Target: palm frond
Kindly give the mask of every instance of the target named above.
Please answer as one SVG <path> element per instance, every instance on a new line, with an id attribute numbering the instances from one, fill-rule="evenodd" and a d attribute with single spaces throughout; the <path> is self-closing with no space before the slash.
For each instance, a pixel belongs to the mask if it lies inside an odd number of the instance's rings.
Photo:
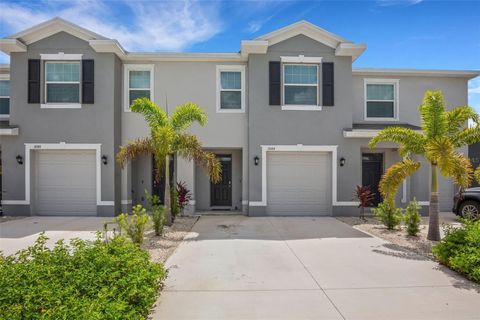
<path id="1" fill-rule="evenodd" d="M 407 158 L 389 167 L 383 175 L 381 180 L 379 186 L 380 191 L 386 202 L 393 206 L 394 206 L 394 201 L 397 190 L 400 185 L 405 179 L 419 169 L 420 165 L 420 162 L 416 162 L 408 158 Z"/>
<path id="2" fill-rule="evenodd" d="M 381 130 L 375 137 L 370 140 L 368 144 L 369 148 L 375 148 L 378 143 L 382 141 L 388 142 L 392 142 L 396 143 L 400 145 L 400 150 L 401 155 L 405 155 L 410 152 L 412 153 L 419 154 L 423 153 L 424 149 L 423 148 L 425 137 L 420 133 L 416 132 L 410 128 L 400 127 L 388 127 Z"/>
<path id="3" fill-rule="evenodd" d="M 429 90 L 425 93 L 422 105 L 420 106 L 420 110 L 422 125 L 422 129 L 427 137 L 428 138 L 443 136 L 447 134 L 448 128 L 447 120 L 445 114 L 445 106 L 443 96 L 440 90 L 432 91 Z"/>
<path id="4" fill-rule="evenodd" d="M 439 159 L 438 166 L 442 175 L 452 178 L 455 184 L 463 188 L 467 188 L 471 185 L 473 178 L 473 168 L 470 160 L 463 155 L 455 151 L 454 151 L 447 157 Z"/>
<path id="5" fill-rule="evenodd" d="M 478 124 L 480 119 L 478 114 L 472 107 L 468 106 L 458 106 L 449 111 L 445 112 L 445 116 L 448 127 L 447 129 L 449 135 L 454 135 L 461 129 L 466 127 L 468 120 L 472 120 Z"/>
<path id="6" fill-rule="evenodd" d="M 443 159 L 447 159 L 456 151 L 451 141 L 448 137 L 444 136 L 442 137 L 437 137 L 429 139 L 425 145 L 425 156 L 427 160 L 431 163 L 436 164 Z"/>
<path id="7" fill-rule="evenodd" d="M 174 129 L 178 131 L 182 131 L 186 129 L 191 126 L 194 122 L 198 122 L 203 127 L 207 122 L 207 118 L 206 114 L 203 109 L 201 109 L 198 105 L 190 102 L 184 104 L 177 107 L 171 116 L 171 123 Z"/>
<path id="8" fill-rule="evenodd" d="M 142 114 L 147 122 L 150 128 L 160 127 L 168 124 L 168 117 L 164 110 L 163 110 L 157 105 L 151 101 L 147 98 L 139 98 L 134 101 L 130 107 L 130 109 L 134 112 Z"/>
<path id="9" fill-rule="evenodd" d="M 155 149 L 152 142 L 152 138 L 138 138 L 140 139 L 133 140 L 122 146 L 120 146 L 120 149 L 116 156 L 116 160 L 120 165 L 123 168 L 128 161 L 133 159 L 138 156 L 145 155 L 149 155 L 155 152 Z"/>
<path id="10" fill-rule="evenodd" d="M 477 124 L 476 126 L 468 128 L 465 128 L 451 137 L 452 142 L 453 144 L 456 148 L 461 147 L 466 145 L 470 145 L 475 143 L 480 142 L 480 125 Z"/>
<path id="11" fill-rule="evenodd" d="M 201 144 L 196 136 L 188 134 L 181 134 L 177 136 L 175 144 L 175 148 L 179 155 L 187 159 L 187 160 L 194 161 L 207 171 L 208 174 L 211 181 L 215 183 L 219 182 L 221 179 L 221 165 L 216 156 L 212 153 L 204 151 Z"/>
<path id="12" fill-rule="evenodd" d="M 480 182 L 480 164 L 474 172 L 474 175 L 475 179 L 479 184 Z"/>
<path id="13" fill-rule="evenodd" d="M 151 131 L 152 140 L 155 150 L 155 154 L 160 157 L 160 156 L 164 157 L 175 152 L 175 149 L 173 145 L 177 134 L 173 128 L 169 126 L 160 127 L 152 128 Z"/>

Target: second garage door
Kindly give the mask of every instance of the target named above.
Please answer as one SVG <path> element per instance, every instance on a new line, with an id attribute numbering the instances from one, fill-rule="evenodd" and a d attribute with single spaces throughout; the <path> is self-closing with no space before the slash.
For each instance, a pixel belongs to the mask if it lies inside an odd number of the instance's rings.
<path id="1" fill-rule="evenodd" d="M 85 150 L 44 150 L 35 152 L 34 185 L 34 197 L 35 195 L 34 209 L 34 213 L 41 215 L 96 215 L 96 165 L 95 151 Z"/>
<path id="2" fill-rule="evenodd" d="M 267 213 L 273 215 L 331 215 L 331 158 L 330 153 L 324 152 L 270 152 L 267 156 Z"/>

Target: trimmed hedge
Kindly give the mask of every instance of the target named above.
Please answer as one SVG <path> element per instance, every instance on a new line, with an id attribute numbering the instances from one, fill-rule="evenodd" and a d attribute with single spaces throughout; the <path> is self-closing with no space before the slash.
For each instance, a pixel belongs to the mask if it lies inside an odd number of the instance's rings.
<path id="1" fill-rule="evenodd" d="M 123 237 L 117 236 L 106 242 L 99 239 L 93 243 L 74 238 L 68 245 L 61 239 L 52 250 L 46 247 L 47 237 L 42 233 L 34 245 L 11 256 L 0 255 L 0 319 L 87 319 L 91 320 L 102 319 L 145 319 L 158 294 L 162 281 L 167 276 L 163 265 L 151 262 L 148 252 L 142 249 Z"/>
<path id="2" fill-rule="evenodd" d="M 444 264 L 454 270 L 463 274 L 469 279 L 480 283 L 480 220 L 475 222 L 464 220 L 464 226 L 459 228 L 449 227 L 445 229 L 446 235 L 439 243 L 432 248 L 433 253 L 440 263 Z"/>

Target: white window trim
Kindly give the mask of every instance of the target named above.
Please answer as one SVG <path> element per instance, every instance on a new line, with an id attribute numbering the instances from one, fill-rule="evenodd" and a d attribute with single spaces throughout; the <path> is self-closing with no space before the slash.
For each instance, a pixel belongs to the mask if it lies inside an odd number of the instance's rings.
<path id="1" fill-rule="evenodd" d="M 25 167 L 25 200 L 2 200 L 2 204 L 9 205 L 30 205 L 31 196 L 30 192 L 31 178 L 31 152 L 37 150 L 96 150 L 96 206 L 113 206 L 115 201 L 102 201 L 101 198 L 102 191 L 101 186 L 101 171 L 102 167 L 101 152 L 101 144 L 82 144 L 59 142 L 61 143 L 48 143 L 44 144 L 40 143 L 25 143 L 24 165 Z"/>
<path id="2" fill-rule="evenodd" d="M 322 106 L 319 105 L 320 98 L 319 93 L 319 64 L 323 58 L 315 58 L 318 63 L 299 63 L 304 61 L 307 57 L 300 59 L 299 58 L 304 56 L 300 56 L 298 57 L 281 57 L 282 63 L 282 81 L 281 85 L 282 95 L 282 104 L 281 109 L 284 110 L 319 111 L 322 111 Z M 293 105 L 285 103 L 285 86 L 309 86 L 316 87 L 317 101 L 317 105 Z M 315 66 L 317 71 L 317 84 L 285 84 L 285 66 L 288 65 L 313 66 Z M 282 62 L 290 60 L 287 64 Z M 290 58 L 292 59 L 285 59 Z"/>
<path id="3" fill-rule="evenodd" d="M 246 104 L 245 99 L 245 86 L 246 88 L 245 73 L 246 67 L 243 65 L 217 65 L 216 68 L 216 113 L 244 113 L 246 108 L 245 107 Z M 229 89 L 225 91 L 241 91 L 241 109 L 222 109 L 221 106 L 221 97 L 220 99 L 222 89 L 221 88 L 221 72 L 241 72 L 241 90 L 235 89 Z"/>
<path id="4" fill-rule="evenodd" d="M 81 72 L 82 64 L 81 60 L 82 54 L 71 54 L 67 55 L 59 53 L 58 55 L 52 54 L 42 54 L 41 56 L 44 61 L 44 67 L 43 65 L 44 75 L 44 80 L 43 84 L 44 94 L 44 99 L 45 103 L 40 104 L 40 109 L 79 109 L 83 106 L 81 105 L 82 89 L 81 83 L 82 81 L 81 76 Z M 63 103 L 47 102 L 47 84 L 79 84 L 79 103 Z M 46 65 L 49 63 L 64 63 L 67 61 L 78 62 L 79 66 L 79 81 L 47 81 L 47 76 Z M 59 56 L 59 59 L 43 59 L 46 58 L 54 58 Z M 69 56 L 66 59 L 65 56 Z M 75 57 L 76 59 L 72 59 Z"/>
<path id="5" fill-rule="evenodd" d="M 83 56 L 83 54 L 65 54 L 64 52 L 60 52 L 56 54 L 40 54 L 41 60 L 45 60 L 50 61 L 48 60 L 65 61 L 81 61 Z"/>
<path id="6" fill-rule="evenodd" d="M 130 88 L 129 85 L 129 75 L 130 71 L 150 71 L 150 101 L 154 101 L 154 64 L 125 64 L 123 68 L 124 68 L 124 95 L 123 100 L 124 112 L 133 112 L 130 110 L 129 99 Z M 148 90 L 147 88 L 143 89 L 137 88 L 133 90 Z"/>
<path id="7" fill-rule="evenodd" d="M 0 74 L 0 81 L 10 81 L 10 75 L 8 74 Z M 10 118 L 10 114 L 6 114 L 4 115 L 0 115 L 0 120 L 8 119 Z M 7 98 L 9 99 L 9 103 L 10 111 L 11 111 L 10 101 L 10 96 L 0 96 L 0 98 Z M 11 88 L 11 82 L 10 84 L 10 90 Z"/>
<path id="8" fill-rule="evenodd" d="M 300 144 L 298 145 L 261 145 L 262 153 L 261 159 L 262 171 L 262 186 L 261 201 L 250 201 L 248 206 L 254 207 L 263 206 L 267 206 L 268 202 L 267 195 L 267 161 L 268 153 L 275 152 L 283 152 L 287 151 L 302 152 L 327 152 L 331 153 L 331 166 L 332 178 L 331 182 L 332 188 L 332 206 L 358 206 L 358 202 L 354 201 L 337 201 L 337 165 L 338 161 L 337 156 L 338 145 L 304 145 Z"/>
<path id="9" fill-rule="evenodd" d="M 399 119 L 399 79 L 380 79 L 364 78 L 364 121 L 398 121 Z M 367 117 L 367 84 L 379 84 L 394 85 L 394 101 L 393 99 L 394 107 L 394 117 L 390 118 Z M 371 101 L 377 101 L 375 100 L 368 100 Z M 386 99 L 381 101 L 387 101 Z"/>

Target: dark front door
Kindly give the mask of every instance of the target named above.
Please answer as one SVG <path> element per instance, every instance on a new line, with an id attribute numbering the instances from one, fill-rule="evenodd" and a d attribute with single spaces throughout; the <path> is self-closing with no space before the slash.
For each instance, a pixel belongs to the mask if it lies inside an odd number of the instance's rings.
<path id="1" fill-rule="evenodd" d="M 220 162 L 222 166 L 222 178 L 220 182 L 215 184 L 211 182 L 211 206 L 232 206 L 232 160 L 231 155 L 217 155 L 217 157 Z"/>
<path id="2" fill-rule="evenodd" d="M 159 196 L 161 202 L 164 203 L 165 187 L 165 176 L 164 172 L 163 172 L 161 178 L 160 176 L 160 181 L 157 182 L 155 179 L 156 166 L 153 155 L 152 156 L 152 194 L 155 195 Z M 174 156 L 171 156 L 170 159 L 169 169 L 170 177 L 170 186 L 172 187 L 175 180 L 174 177 Z M 165 169 L 162 170 L 164 171 Z"/>
<path id="3" fill-rule="evenodd" d="M 383 172 L 383 154 L 379 153 L 362 153 L 362 186 L 369 186 L 371 190 L 375 195 L 373 203 L 375 207 L 383 200 L 379 191 L 379 183 L 381 179 Z"/>

